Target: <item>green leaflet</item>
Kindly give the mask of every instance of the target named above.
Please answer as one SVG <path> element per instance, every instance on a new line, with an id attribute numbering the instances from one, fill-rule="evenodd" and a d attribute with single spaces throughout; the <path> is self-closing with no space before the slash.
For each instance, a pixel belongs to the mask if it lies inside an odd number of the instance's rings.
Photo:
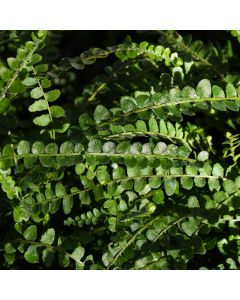
<path id="1" fill-rule="evenodd" d="M 18 155 L 27 154 L 30 152 L 30 146 L 28 142 L 26 141 L 22 141 L 18 144 L 17 151 Z"/>
<path id="2" fill-rule="evenodd" d="M 55 237 L 55 231 L 52 227 L 51 229 L 48 229 L 41 237 L 41 242 L 45 244 L 51 245 L 54 241 Z"/>
<path id="3" fill-rule="evenodd" d="M 158 190 L 160 191 L 156 191 L 153 196 L 153 201 L 157 204 L 163 204 L 164 202 L 164 194 L 162 190 Z"/>
<path id="4" fill-rule="evenodd" d="M 189 220 L 185 222 L 183 222 L 181 226 L 183 231 L 189 236 L 192 236 L 196 231 L 198 228 L 199 223 L 198 221 L 193 219 L 194 218 L 189 218 Z"/>
<path id="5" fill-rule="evenodd" d="M 34 99 L 38 99 L 41 98 L 44 94 L 41 88 L 39 87 L 37 87 L 33 89 L 30 94 L 32 95 L 30 96 Z"/>
<path id="6" fill-rule="evenodd" d="M 57 100 L 60 96 L 60 90 L 55 89 L 55 90 L 48 91 L 46 94 L 46 99 L 48 102 L 52 102 Z"/>
<path id="7" fill-rule="evenodd" d="M 96 109 L 94 113 L 94 118 L 96 122 L 96 123 L 100 123 L 101 121 L 106 120 L 110 118 L 110 114 L 107 109 L 107 108 L 102 105 L 98 105 L 96 108 Z"/>
<path id="8" fill-rule="evenodd" d="M 76 261 L 80 261 L 84 255 L 85 251 L 83 247 L 80 246 L 76 248 L 71 255 Z"/>
<path id="9" fill-rule="evenodd" d="M 37 79 L 36 78 L 29 77 L 25 78 L 22 82 L 22 84 L 28 86 L 28 87 L 31 86 L 35 85 L 37 83 Z"/>
<path id="10" fill-rule="evenodd" d="M 51 120 L 49 115 L 47 114 L 45 114 L 38 117 L 35 117 L 33 120 L 34 124 L 35 124 L 39 126 L 44 127 L 50 124 Z"/>
<path id="11" fill-rule="evenodd" d="M 44 265 L 44 266 L 48 268 L 48 267 L 52 266 L 55 256 L 55 250 L 47 248 L 45 248 L 42 252 L 42 258 Z"/>
<path id="12" fill-rule="evenodd" d="M 47 105 L 46 101 L 42 100 L 37 100 L 39 101 L 35 101 L 32 105 L 29 106 L 29 111 L 31 112 L 35 112 L 40 111 L 47 110 Z"/>
<path id="13" fill-rule="evenodd" d="M 209 80 L 205 79 L 204 79 L 200 81 L 196 88 L 197 96 L 200 98 L 207 98 L 211 97 L 211 84 Z M 219 96 L 218 94 L 217 96 Z"/>
<path id="14" fill-rule="evenodd" d="M 37 246 L 29 246 L 27 250 L 24 254 L 24 259 L 25 257 L 26 261 L 32 264 L 33 263 L 38 263 L 39 261 L 39 256 Z"/>
<path id="15" fill-rule="evenodd" d="M 31 225 L 24 231 L 23 235 L 26 240 L 30 240 L 34 241 L 36 239 L 37 235 L 37 226 L 35 225 Z"/>
<path id="16" fill-rule="evenodd" d="M 170 196 L 174 194 L 175 193 L 178 186 L 177 182 L 175 178 L 165 178 L 164 181 L 164 187 L 167 195 Z"/>

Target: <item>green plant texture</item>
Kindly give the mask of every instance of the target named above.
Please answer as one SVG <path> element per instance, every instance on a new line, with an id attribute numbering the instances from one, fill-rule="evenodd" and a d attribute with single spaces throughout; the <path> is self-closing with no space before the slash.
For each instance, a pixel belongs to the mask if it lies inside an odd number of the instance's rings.
<path id="1" fill-rule="evenodd" d="M 0 269 L 154 270 L 199 269 L 239 269 L 240 265 L 240 172 L 239 168 L 240 146 L 239 130 L 240 122 L 240 53 L 239 30 L 213 32 L 155 31 L 113 32 L 102 33 L 103 41 L 99 40 L 100 48 L 95 48 L 95 32 L 35 31 L 0 31 Z M 86 41 L 88 34 L 91 45 Z"/>

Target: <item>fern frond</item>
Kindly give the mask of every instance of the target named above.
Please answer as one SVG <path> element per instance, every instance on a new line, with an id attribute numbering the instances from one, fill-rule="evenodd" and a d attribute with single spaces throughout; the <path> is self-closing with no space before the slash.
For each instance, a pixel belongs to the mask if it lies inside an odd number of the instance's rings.
<path id="1" fill-rule="evenodd" d="M 182 90 L 175 88 L 171 89 L 168 94 L 164 94 L 156 93 L 146 99 L 145 103 L 140 102 L 140 99 L 131 97 L 123 97 L 120 102 L 121 106 L 111 110 L 103 109 L 102 106 L 97 107 L 94 114 L 95 120 L 97 124 L 97 128 L 100 128 L 110 124 L 120 124 L 124 119 L 129 121 L 130 117 L 134 120 L 138 118 L 145 119 L 150 119 L 152 112 L 156 118 L 164 118 L 162 119 L 170 118 L 182 120 L 182 115 L 194 115 L 196 111 L 203 110 L 208 110 L 210 106 L 217 110 L 224 111 L 228 109 L 234 111 L 238 111 L 240 104 L 240 94 L 239 89 L 237 89 L 231 84 L 227 84 L 226 89 L 226 96 L 222 88 L 215 85 L 211 87 L 209 80 L 203 78 L 196 87 L 196 90 L 191 87 L 186 87 Z"/>

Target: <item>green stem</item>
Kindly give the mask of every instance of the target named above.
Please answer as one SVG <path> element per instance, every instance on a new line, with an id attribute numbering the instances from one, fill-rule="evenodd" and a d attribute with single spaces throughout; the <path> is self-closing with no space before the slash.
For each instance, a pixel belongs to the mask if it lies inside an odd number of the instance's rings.
<path id="1" fill-rule="evenodd" d="M 62 199 L 62 198 L 66 197 L 70 197 L 78 195 L 82 194 L 80 193 L 88 192 L 94 189 L 95 188 L 114 183 L 118 183 L 122 181 L 139 179 L 144 178 L 148 179 L 149 178 L 160 178 L 158 179 L 165 178 L 184 178 L 182 177 L 189 178 L 195 178 L 214 179 L 219 179 L 226 180 L 226 178 L 221 178 L 216 176 L 198 175 L 193 175 L 184 174 L 180 175 L 145 175 L 129 177 L 125 177 L 112 180 L 103 183 L 95 184 L 92 186 L 88 188 L 81 190 L 68 194 L 66 194 L 60 197 L 55 197 L 48 199 L 49 202 Z M 27 196 L 30 194 L 28 194 L 24 196 L 23 195 L 22 199 Z"/>
<path id="2" fill-rule="evenodd" d="M 162 158 L 173 160 L 180 160 L 192 162 L 196 162 L 198 160 L 189 158 L 175 156 L 158 154 L 150 153 L 102 153 L 88 152 L 84 155 L 89 156 L 95 156 L 116 157 L 140 157 L 157 158 L 161 159 Z M 47 153 L 35 154 L 31 153 L 27 154 L 15 155 L 4 156 L 0 157 L 0 162 L 1 160 L 14 159 L 30 158 L 49 157 L 67 157 L 82 156 L 83 154 L 79 152 L 74 152 L 76 153 Z"/>
<path id="3" fill-rule="evenodd" d="M 117 134 L 107 135 L 109 136 L 104 136 L 103 140 L 116 139 L 127 138 L 131 138 L 137 136 L 144 136 L 159 137 L 170 140 L 172 142 L 174 141 L 172 140 L 180 141 L 182 144 L 187 145 L 188 145 L 186 140 L 182 139 L 183 138 L 174 137 L 159 133 L 160 132 L 142 131 L 135 131 L 131 132 L 125 132 Z"/>

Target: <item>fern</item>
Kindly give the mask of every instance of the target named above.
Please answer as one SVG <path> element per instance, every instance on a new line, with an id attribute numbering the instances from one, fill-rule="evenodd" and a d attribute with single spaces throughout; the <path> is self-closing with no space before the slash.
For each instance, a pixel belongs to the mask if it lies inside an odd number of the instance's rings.
<path id="1" fill-rule="evenodd" d="M 239 121 L 240 89 L 236 79 L 231 79 L 237 68 L 233 63 L 238 54 L 227 51 L 228 47 L 220 48 L 217 39 L 208 44 L 174 32 L 161 32 L 160 41 L 148 43 L 143 35 L 137 44 L 127 37 L 124 42 L 115 46 L 92 48 L 75 57 L 65 58 L 56 63 L 61 54 L 61 38 L 67 34 L 41 31 L 30 34 L 14 32 L 0 34 L 2 41 L 0 68 L 0 124 L 0 168 L 1 200 L 4 204 L 0 217 L 4 219 L 0 249 L 0 267 L 9 269 L 22 268 L 34 263 L 36 269 L 186 269 L 193 268 L 231 269 L 238 268 L 239 242 L 237 236 L 239 213 L 240 180 L 238 164 L 239 137 L 236 129 Z M 221 263 L 207 266 L 204 260 L 210 251 L 221 258 Z M 16 44 L 16 58 L 9 58 L 9 43 Z M 233 245 L 237 249 L 234 254 L 230 249 Z M 87 80 L 83 85 L 77 78 Z"/>

